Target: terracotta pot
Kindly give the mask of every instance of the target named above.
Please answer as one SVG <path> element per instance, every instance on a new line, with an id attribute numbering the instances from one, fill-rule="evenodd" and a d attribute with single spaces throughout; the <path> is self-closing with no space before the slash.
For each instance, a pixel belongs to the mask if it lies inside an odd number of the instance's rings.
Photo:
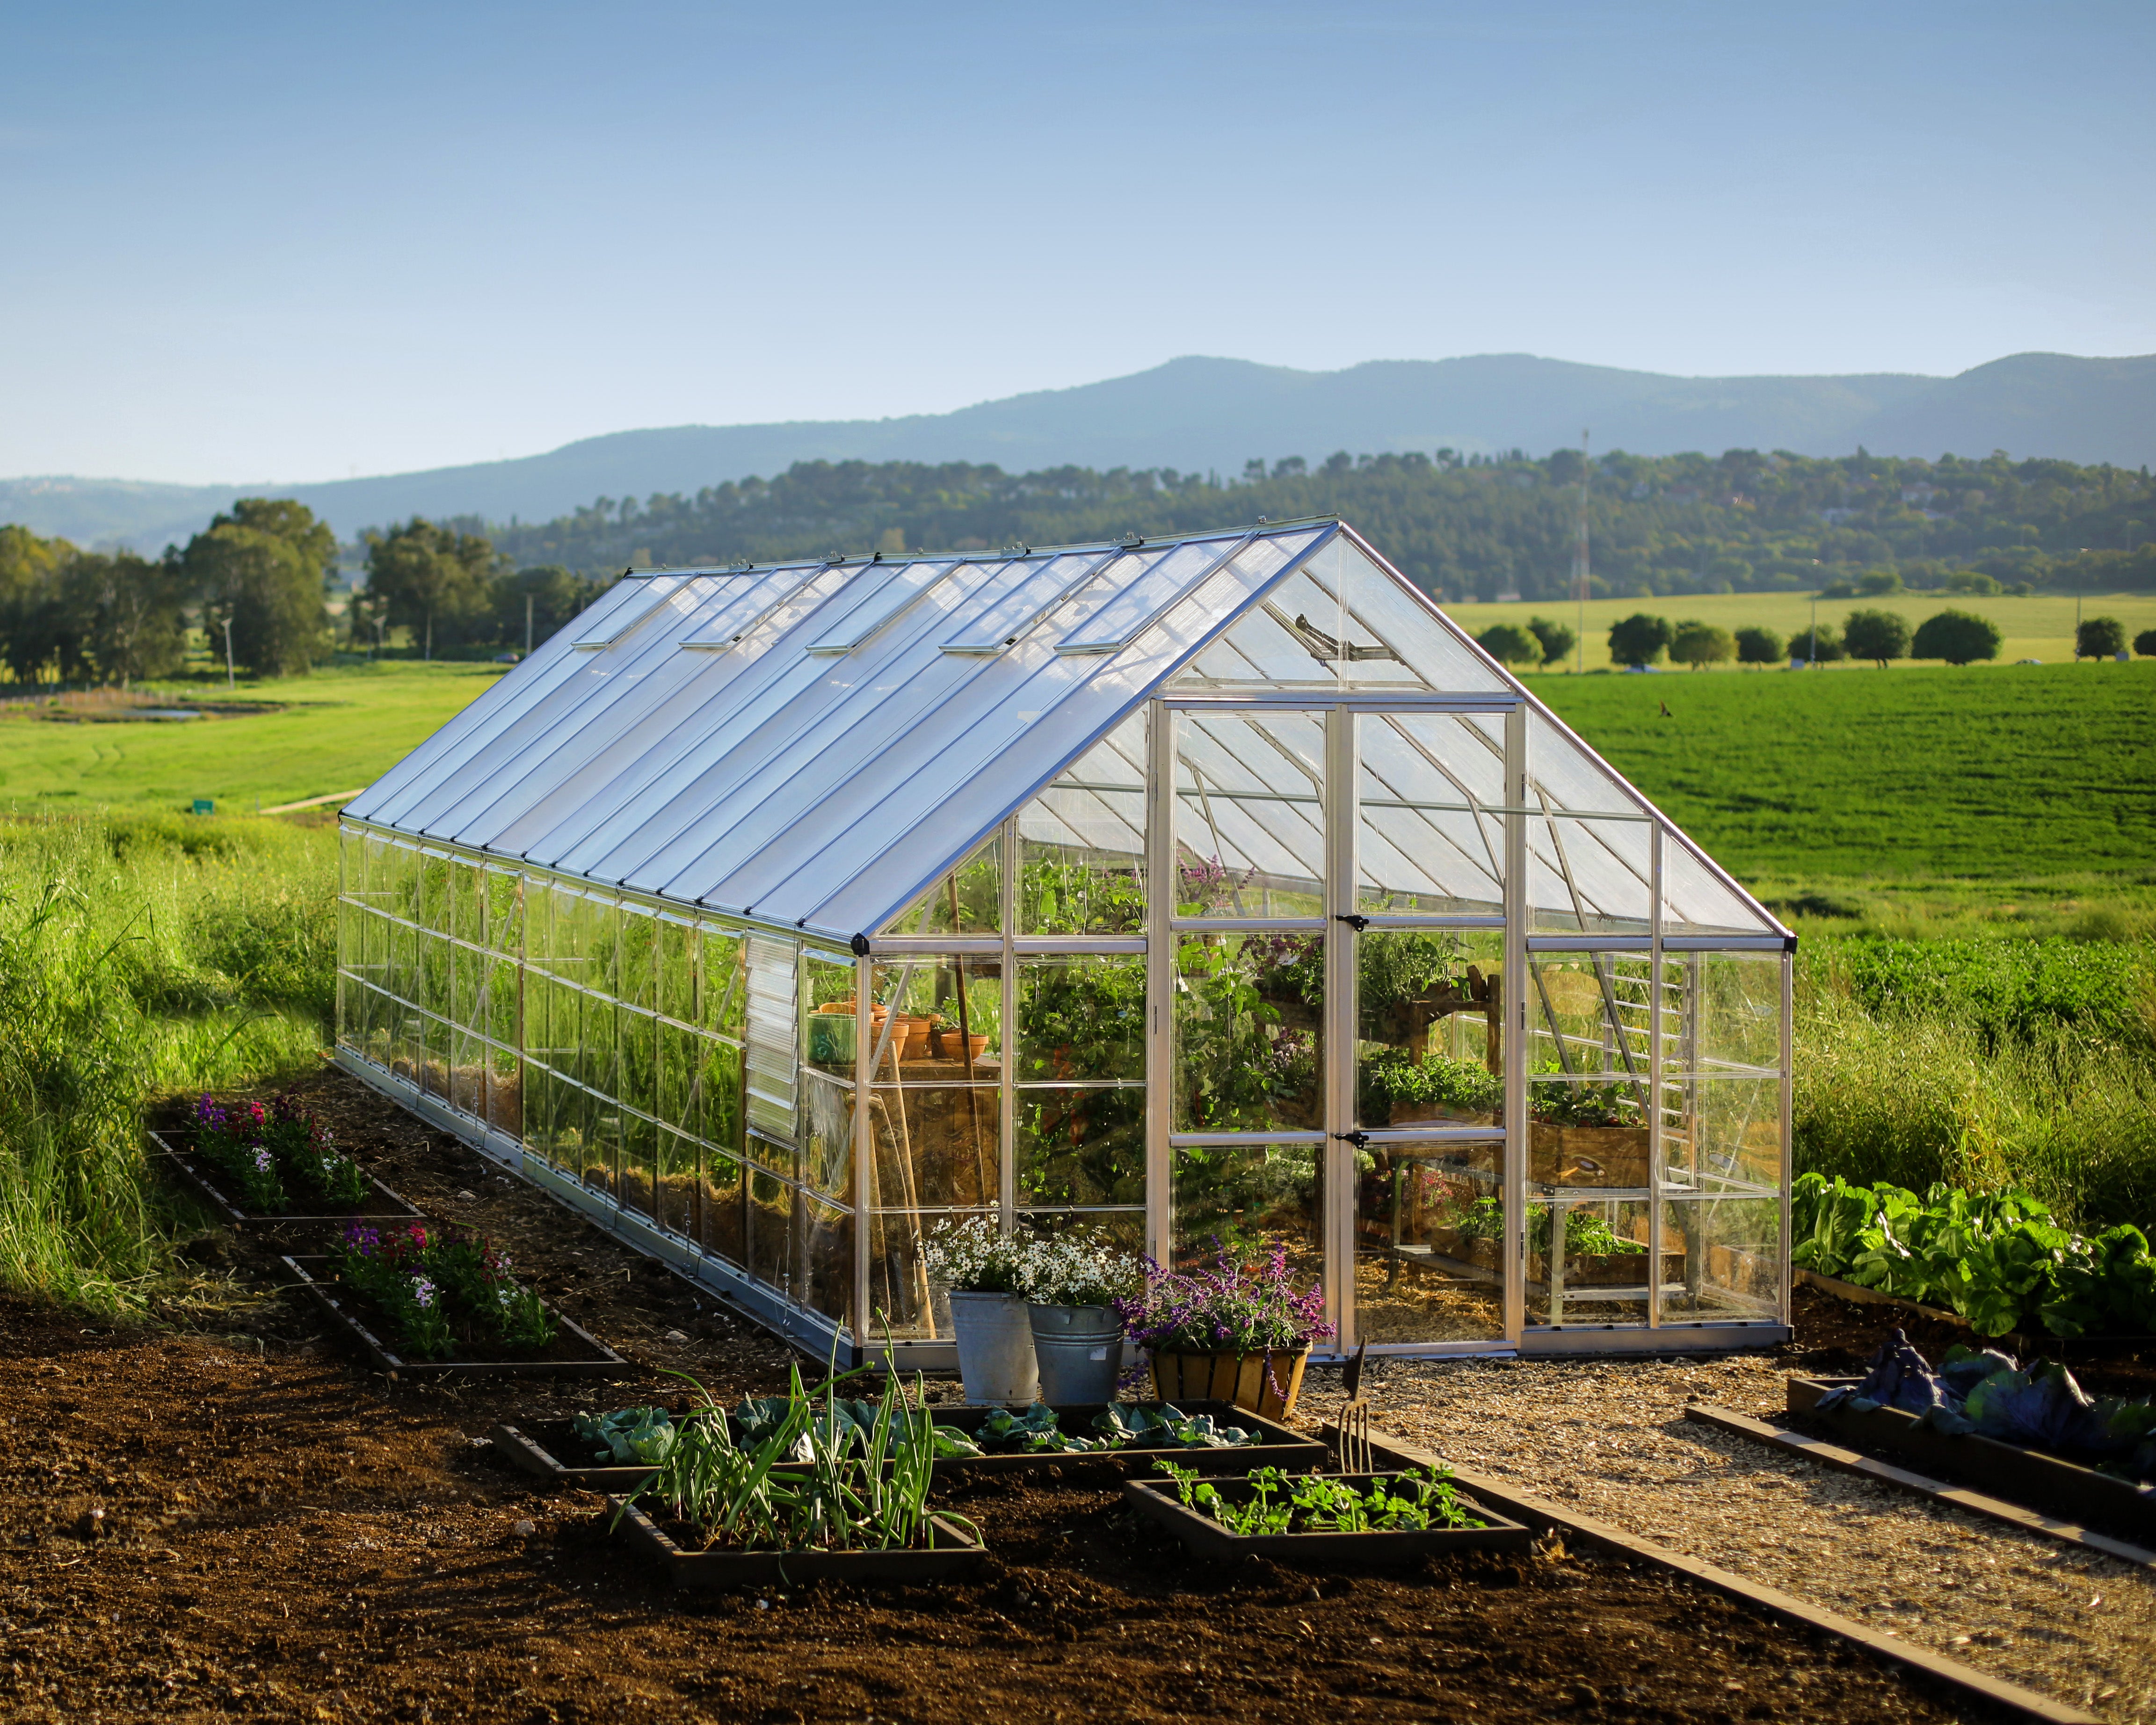
<path id="1" fill-rule="evenodd" d="M 1158 1394 L 1164 1400 L 1174 1403 L 1207 1399 L 1224 1401 L 1266 1419 L 1284 1420 L 1292 1412 L 1300 1392 L 1309 1350 L 1306 1345 L 1300 1349 L 1241 1353 L 1163 1350 L 1155 1353 L 1152 1366 Z"/>

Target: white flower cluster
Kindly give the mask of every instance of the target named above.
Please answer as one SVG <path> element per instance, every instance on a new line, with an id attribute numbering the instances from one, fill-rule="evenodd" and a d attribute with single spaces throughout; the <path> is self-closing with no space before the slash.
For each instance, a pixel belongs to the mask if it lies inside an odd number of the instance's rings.
<path id="1" fill-rule="evenodd" d="M 1143 1285 L 1138 1261 L 1103 1231 L 1082 1229 L 1040 1240 L 1004 1235 L 991 1219 L 976 1217 L 944 1221 L 932 1235 L 923 1248 L 923 1260 L 931 1279 L 956 1292 L 994 1292 L 1019 1295 L 1045 1305 L 1105 1305 L 1119 1297 L 1134 1297 Z"/>

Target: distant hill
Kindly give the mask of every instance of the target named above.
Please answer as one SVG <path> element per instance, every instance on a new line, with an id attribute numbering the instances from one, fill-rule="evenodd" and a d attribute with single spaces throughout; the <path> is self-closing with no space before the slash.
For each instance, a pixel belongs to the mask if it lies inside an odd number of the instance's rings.
<path id="1" fill-rule="evenodd" d="M 2005 358 L 1947 379 L 1903 374 L 1688 378 L 1516 355 L 1369 362 L 1333 372 L 1310 372 L 1231 359 L 1184 357 L 1127 377 L 983 403 L 948 413 L 862 421 L 680 427 L 608 434 L 532 457 L 316 485 L 187 486 L 68 478 L 0 480 L 0 518 L 85 543 L 123 541 L 149 550 L 187 536 L 236 495 L 255 493 L 298 497 L 345 534 L 414 514 L 545 521 L 598 499 L 682 493 L 818 459 L 992 463 L 1014 472 L 1065 466 L 1151 468 L 1238 475 L 1250 459 L 1439 449 L 1547 453 L 1592 429 L 1594 447 L 1650 455 L 1746 449 L 1826 456 L 1856 451 L 1922 457 L 2009 454 L 2137 467 L 2156 459 L 2156 356 L 2112 359 L 2030 353 Z"/>

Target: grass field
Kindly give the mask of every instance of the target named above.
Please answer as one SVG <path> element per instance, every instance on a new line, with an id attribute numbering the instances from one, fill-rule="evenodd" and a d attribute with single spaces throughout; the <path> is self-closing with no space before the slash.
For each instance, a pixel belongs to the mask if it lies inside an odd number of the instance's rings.
<path id="1" fill-rule="evenodd" d="M 213 799 L 220 815 L 363 788 L 495 681 L 502 668 L 484 665 L 389 663 L 321 670 L 302 678 L 239 684 L 236 699 L 276 704 L 281 710 L 180 722 L 71 723 L 42 718 L 20 708 L 0 715 L 0 809 L 51 813 L 93 805 L 186 809 L 195 798 Z M 225 691 L 222 680 L 185 687 L 193 700 L 223 701 Z"/>
<path id="2" fill-rule="evenodd" d="M 2115 872 L 2156 877 L 2156 661 L 2118 664 L 1733 675 L 1532 677 L 1532 689 L 1738 876 L 1947 876 L 1999 880 Z"/>
<path id="3" fill-rule="evenodd" d="M 2033 657 L 2046 663 L 2071 660 L 2077 601 L 2071 594 L 1989 598 L 1928 593 L 1818 601 L 1817 621 L 1840 629 L 1850 611 L 1860 608 L 1887 609 L 1902 614 L 1912 627 L 1945 608 L 1968 610 L 1994 619 L 2004 632 L 1999 665 Z M 1810 627 L 1813 607 L 1810 595 L 1793 593 L 1735 593 L 1591 600 L 1585 608 L 1584 669 L 1609 668 L 1608 629 L 1617 619 L 1642 612 L 1676 621 L 1695 619 L 1729 628 L 1767 626 L 1788 639 Z M 1447 614 L 1477 635 L 1499 621 L 1521 624 L 1539 614 L 1578 629 L 1580 607 L 1568 601 L 1447 606 Z M 2123 624 L 2128 639 L 2156 626 L 2156 594 L 2088 595 L 2079 601 L 2083 616 L 2113 615 Z M 1828 668 L 1840 675 L 1857 668 L 1845 662 Z M 1738 674 L 1732 665 L 1697 675 Z"/>

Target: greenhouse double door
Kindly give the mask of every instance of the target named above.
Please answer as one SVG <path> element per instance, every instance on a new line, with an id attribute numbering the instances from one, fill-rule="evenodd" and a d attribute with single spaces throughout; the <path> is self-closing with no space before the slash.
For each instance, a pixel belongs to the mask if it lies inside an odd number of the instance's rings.
<path id="1" fill-rule="evenodd" d="M 1305 706 L 1170 702 L 1157 733 L 1156 783 L 1173 782 L 1173 909 L 1154 927 L 1155 998 L 1173 1002 L 1168 1026 L 1169 1247 L 1184 1266 L 1284 1243 L 1296 1277 L 1319 1280 L 1342 1348 L 1473 1350 L 1517 1339 L 1527 1312 L 1517 1216 L 1524 1197 L 1504 1122 L 1524 1117 L 1519 999 L 1524 942 L 1509 940 L 1524 874 L 1525 715 L 1516 702 L 1406 700 Z"/>

